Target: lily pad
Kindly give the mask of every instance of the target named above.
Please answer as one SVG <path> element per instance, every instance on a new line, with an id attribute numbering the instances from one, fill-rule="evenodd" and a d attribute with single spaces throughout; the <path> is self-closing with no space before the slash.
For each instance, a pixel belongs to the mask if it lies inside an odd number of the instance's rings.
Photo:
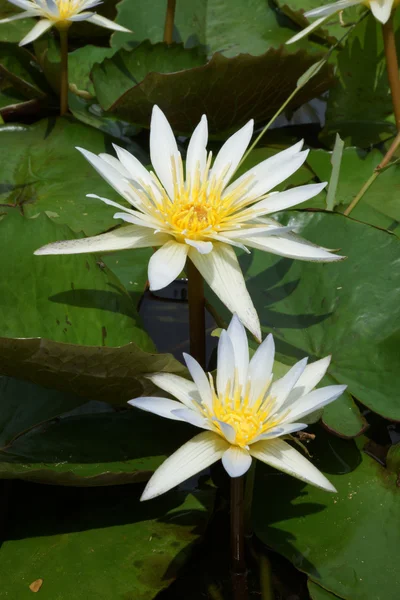
<path id="1" fill-rule="evenodd" d="M 80 490 L 71 488 L 47 487 L 44 495 L 43 487 L 30 484 L 16 484 L 12 496 L 10 522 L 0 551 L 2 578 L 2 593 L 22 600 L 31 598 L 30 584 L 40 578 L 43 582 L 39 593 L 42 600 L 80 600 L 84 598 L 138 600 L 151 600 L 175 579 L 206 527 L 213 501 L 214 492 L 212 488 L 190 492 L 172 492 L 168 496 L 146 503 L 140 503 L 139 498 L 142 487 L 138 485 Z"/>
<path id="2" fill-rule="evenodd" d="M 157 103 L 166 114 L 174 130 L 180 133 L 190 133 L 198 123 L 203 113 L 207 114 L 211 134 L 216 135 L 226 134 L 244 124 L 251 116 L 258 122 L 268 119 L 276 112 L 294 89 L 299 78 L 317 59 L 301 50 L 291 55 L 283 47 L 278 50 L 270 49 L 257 57 L 246 54 L 228 58 L 219 53 L 214 54 L 208 63 L 202 65 L 196 50 L 186 50 L 181 46 L 166 47 L 163 43 L 151 47 L 147 41 L 131 51 L 120 50 L 113 57 L 94 67 L 92 77 L 97 96 L 103 109 L 108 110 L 122 119 L 139 125 L 148 126 L 153 105 Z M 325 65 L 295 97 L 289 106 L 294 109 L 328 89 L 333 81 L 331 68 Z M 279 72 L 279 87 L 275 86 L 277 74 Z"/>
<path id="3" fill-rule="evenodd" d="M 20 42 L 33 27 L 35 23 L 33 18 L 23 19 L 8 23 L 0 24 L 0 42 L 11 42 L 13 43 Z M 0 19 L 8 18 L 22 12 L 20 8 L 16 7 L 7 0 L 0 0 Z"/>
<path id="4" fill-rule="evenodd" d="M 311 580 L 309 580 L 307 585 L 310 596 L 312 600 L 337 600 L 339 597 L 325 589 Z"/>
<path id="5" fill-rule="evenodd" d="M 354 441 L 345 441 L 317 431 L 317 438 L 309 447 L 317 467 L 322 470 L 337 489 L 338 494 L 329 494 L 312 486 L 308 486 L 276 471 L 269 470 L 260 465 L 254 496 L 254 525 L 257 535 L 276 551 L 284 555 L 299 569 L 308 574 L 312 581 L 340 598 L 356 600 L 395 600 L 400 582 L 398 568 L 397 552 L 400 542 L 400 523 L 398 507 L 398 490 L 395 476 L 358 449 Z M 319 590 L 321 594 L 315 596 L 316 600 L 331 598 Z M 359 448 L 363 446 L 364 440 L 360 437 Z"/>

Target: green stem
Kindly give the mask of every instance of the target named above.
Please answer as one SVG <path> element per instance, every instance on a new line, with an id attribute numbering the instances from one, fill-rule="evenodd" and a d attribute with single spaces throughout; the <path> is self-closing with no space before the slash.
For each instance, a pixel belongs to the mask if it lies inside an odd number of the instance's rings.
<path id="1" fill-rule="evenodd" d="M 393 107 L 397 129 L 400 130 L 400 86 L 399 69 L 397 56 L 395 36 L 393 20 L 394 18 L 394 13 L 393 11 L 388 21 L 382 25 L 383 36 L 387 69 L 388 78 L 391 92 Z"/>
<path id="2" fill-rule="evenodd" d="M 243 500 L 244 476 L 231 478 L 231 530 L 232 576 L 233 596 L 234 600 L 248 600 L 247 573 L 245 557 L 244 534 L 244 504 Z"/>
<path id="3" fill-rule="evenodd" d="M 189 258 L 187 264 L 188 286 L 189 318 L 190 352 L 192 356 L 196 359 L 203 368 L 205 368 L 205 350 L 206 346 L 205 341 L 205 306 L 203 278 L 195 266 Z"/>
<path id="4" fill-rule="evenodd" d="M 68 28 L 64 28 L 59 30 L 60 38 L 61 60 L 61 73 L 60 96 L 60 116 L 65 115 L 68 111 Z"/>
<path id="5" fill-rule="evenodd" d="M 244 529 L 246 537 L 250 537 L 253 533 L 252 528 L 252 509 L 254 488 L 255 478 L 256 462 L 257 461 L 253 460 L 252 464 L 246 475 L 245 487 L 244 498 Z"/>
<path id="6" fill-rule="evenodd" d="M 164 37 L 164 42 L 167 44 L 172 44 L 173 40 L 173 35 L 174 23 L 176 4 L 176 0 L 168 0 L 166 16 L 165 20 Z"/>

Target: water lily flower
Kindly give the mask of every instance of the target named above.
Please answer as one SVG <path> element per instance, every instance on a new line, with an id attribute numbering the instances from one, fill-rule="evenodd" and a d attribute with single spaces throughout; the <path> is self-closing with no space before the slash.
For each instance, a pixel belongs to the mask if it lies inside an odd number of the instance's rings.
<path id="1" fill-rule="evenodd" d="M 314 390 L 326 372 L 330 361 L 329 356 L 307 366 L 307 358 L 298 362 L 280 379 L 273 381 L 274 343 L 272 335 L 267 336 L 249 362 L 249 352 L 245 329 L 235 314 L 227 330 L 222 331 L 218 346 L 218 362 L 215 385 L 211 375 L 205 373 L 199 364 L 191 356 L 184 354 L 184 359 L 194 381 L 190 381 L 176 375 L 161 372 L 147 376 L 153 383 L 176 398 L 172 400 L 160 397 L 142 397 L 129 401 L 130 405 L 169 419 L 183 421 L 205 430 L 185 444 L 166 460 L 156 471 L 148 482 L 141 499 L 147 500 L 162 494 L 221 459 L 225 469 L 231 477 L 239 477 L 247 472 L 254 458 L 310 484 L 328 491 L 335 492 L 335 488 L 317 468 L 298 451 L 283 439 L 307 427 L 307 416 L 338 398 L 346 390 L 347 385 L 333 385 Z"/>
<path id="2" fill-rule="evenodd" d="M 392 10 L 399 2 L 399 0 L 340 0 L 334 3 L 327 4 L 318 8 L 313 9 L 304 13 L 304 16 L 308 18 L 319 17 L 319 18 L 303 30 L 288 40 L 286 43 L 289 44 L 293 43 L 308 35 L 323 24 L 331 16 L 343 10 L 352 6 L 359 5 L 368 6 L 374 16 L 380 23 L 385 24 L 389 20 Z"/>
<path id="3" fill-rule="evenodd" d="M 230 183 L 253 134 L 252 120 L 228 139 L 218 153 L 213 164 L 211 152 L 207 155 L 206 147 L 208 135 L 207 120 L 204 115 L 191 138 L 187 151 L 185 172 L 180 154 L 171 127 L 161 110 L 155 105 L 152 114 L 150 136 L 150 154 L 155 173 L 150 173 L 137 159 L 124 149 L 114 145 L 117 157 L 106 154 L 96 155 L 86 150 L 78 148 L 97 171 L 129 204 L 129 208 L 93 194 L 87 194 L 119 209 L 114 217 L 131 224 L 110 232 L 85 239 L 55 242 L 37 250 L 34 254 L 68 254 L 88 252 L 98 252 L 147 247 L 160 247 L 149 260 L 148 274 L 151 290 L 159 290 L 173 281 L 184 268 L 188 256 L 214 292 L 232 313 L 237 313 L 244 325 L 261 341 L 261 332 L 258 317 L 247 289 L 233 245 L 249 252 L 250 247 L 287 257 L 310 261 L 335 261 L 342 258 L 321 247 L 309 243 L 292 232 L 293 227 L 285 227 L 265 215 L 293 206 L 314 197 L 325 187 L 326 183 L 310 184 L 271 194 L 272 189 L 297 171 L 306 159 L 309 151 L 302 151 L 302 141 L 260 163 Z"/>
<path id="4" fill-rule="evenodd" d="M 6 23 L 21 19 L 32 17 L 39 17 L 40 19 L 29 33 L 20 41 L 19 46 L 25 45 L 35 40 L 52 27 L 55 26 L 59 29 L 67 29 L 73 22 L 86 20 L 91 23 L 113 30 L 118 31 L 130 32 L 131 31 L 98 14 L 89 10 L 101 4 L 102 0 L 7 0 L 25 11 L 22 13 L 0 20 L 0 24 Z"/>

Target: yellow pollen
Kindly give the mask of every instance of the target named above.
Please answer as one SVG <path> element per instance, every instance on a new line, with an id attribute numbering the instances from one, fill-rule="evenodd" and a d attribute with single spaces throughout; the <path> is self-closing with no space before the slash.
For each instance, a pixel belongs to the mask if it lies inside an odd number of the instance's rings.
<path id="1" fill-rule="evenodd" d="M 46 15 L 48 19 L 56 22 L 61 22 L 66 20 L 80 12 L 82 3 L 82 0 L 55 0 L 55 4 L 57 5 L 59 13 L 57 16 L 50 11 L 46 11 Z"/>

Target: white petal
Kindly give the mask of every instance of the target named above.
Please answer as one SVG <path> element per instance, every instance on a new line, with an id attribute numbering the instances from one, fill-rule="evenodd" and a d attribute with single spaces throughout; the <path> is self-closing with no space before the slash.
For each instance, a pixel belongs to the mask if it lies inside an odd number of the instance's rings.
<path id="1" fill-rule="evenodd" d="M 31 2 L 27 0 L 9 0 L 7 1 L 20 8 L 27 10 L 32 10 L 32 2 Z"/>
<path id="2" fill-rule="evenodd" d="M 209 430 L 211 429 L 210 425 L 208 420 L 199 413 L 194 410 L 186 408 L 179 408 L 181 409 L 174 410 L 173 413 L 175 415 L 180 419 L 196 427 Z"/>
<path id="3" fill-rule="evenodd" d="M 248 471 L 250 467 L 252 462 L 252 458 L 247 450 L 241 448 L 237 446 L 232 446 L 222 455 L 222 463 L 229 476 L 233 478 L 239 477 L 243 475 Z"/>
<path id="4" fill-rule="evenodd" d="M 90 20 L 88 19 L 96 14 L 92 12 L 86 12 L 86 11 L 72 16 L 67 19 L 68 21 L 73 22 L 78 22 L 86 20 Z"/>
<path id="5" fill-rule="evenodd" d="M 164 288 L 177 278 L 182 271 L 185 265 L 188 249 L 187 244 L 180 244 L 171 240 L 154 253 L 149 261 L 148 274 L 150 285 L 150 290 L 158 290 Z"/>
<path id="6" fill-rule="evenodd" d="M 44 33 L 52 27 L 54 23 L 46 19 L 40 19 L 28 34 L 20 41 L 19 46 L 22 46 L 32 42 L 38 38 Z"/>
<path id="7" fill-rule="evenodd" d="M 188 238 L 186 240 L 185 238 L 185 243 L 192 247 L 193 247 L 201 254 L 207 254 L 211 252 L 213 248 L 213 246 L 212 242 L 195 240 L 192 240 Z"/>
<path id="8" fill-rule="evenodd" d="M 19 20 L 32 17 L 37 16 L 37 15 L 36 11 L 33 11 L 29 10 L 31 11 L 26 11 L 0 20 L 0 24 L 3 24 L 18 20 Z"/>
<path id="9" fill-rule="evenodd" d="M 232 385 L 234 381 L 235 365 L 235 358 L 233 346 L 230 338 L 227 332 L 223 329 L 219 340 L 217 354 L 217 371 L 216 380 L 218 396 L 222 400 L 226 395 L 230 395 L 232 389 Z"/>
<path id="10" fill-rule="evenodd" d="M 236 170 L 246 150 L 252 136 L 254 127 L 254 121 L 250 120 L 247 124 L 229 138 L 223 145 L 217 155 L 215 161 L 211 170 L 209 179 L 212 181 L 214 177 L 217 182 L 223 174 L 224 187 L 228 183 Z"/>
<path id="11" fill-rule="evenodd" d="M 258 216 L 272 213 L 286 209 L 299 204 L 319 194 L 326 186 L 327 182 L 322 183 L 305 185 L 296 188 L 292 188 L 283 192 L 276 193 L 265 199 L 255 204 L 251 207 Z"/>
<path id="12" fill-rule="evenodd" d="M 115 219 L 122 219 L 123 221 L 137 225 L 141 227 L 146 227 L 156 231 L 162 228 L 160 222 L 153 218 L 138 211 L 129 211 L 129 215 L 124 208 L 124 212 L 119 212 L 114 214 L 113 217 Z"/>
<path id="13" fill-rule="evenodd" d="M 291 44 L 296 42 L 308 35 L 313 31 L 321 26 L 328 18 L 328 16 L 323 16 L 315 21 L 298 33 L 289 39 L 286 43 L 287 44 Z M 338 8 L 338 9 L 333 12 L 339 12 L 341 8 Z M 323 8 L 325 7 L 320 7 Z"/>
<path id="14" fill-rule="evenodd" d="M 252 404 L 264 393 L 265 393 L 270 382 L 274 358 L 275 349 L 273 337 L 270 333 L 267 337 L 257 349 L 250 362 L 248 373 L 248 377 L 251 383 L 250 392 L 250 403 Z"/>
<path id="15" fill-rule="evenodd" d="M 130 185 L 121 174 L 121 172 L 117 170 L 106 161 L 95 154 L 82 148 L 78 147 L 77 148 L 100 175 L 108 183 L 126 200 L 131 203 L 136 204 L 134 197 L 132 195 L 131 187 Z"/>
<path id="16" fill-rule="evenodd" d="M 291 423 L 289 424 L 284 424 L 273 428 L 257 437 L 252 443 L 255 443 L 261 440 L 271 439 L 296 432 L 304 429 L 308 427 L 308 424 L 304 423 Z"/>
<path id="17" fill-rule="evenodd" d="M 297 421 L 310 413 L 320 409 L 340 397 L 346 389 L 348 385 L 334 385 L 328 386 L 313 391 L 302 397 L 290 408 L 290 412 L 283 422 L 290 422 Z"/>
<path id="18" fill-rule="evenodd" d="M 250 446 L 250 454 L 254 457 L 269 465 L 301 480 L 328 491 L 336 492 L 335 488 L 328 480 L 315 466 L 296 450 L 287 443 L 279 439 L 275 439 L 257 442 Z"/>
<path id="19" fill-rule="evenodd" d="M 225 438 L 230 444 L 234 444 L 236 440 L 236 432 L 233 426 L 220 420 L 216 418 L 213 420 L 218 423 L 221 429 L 222 433 Z"/>
<path id="20" fill-rule="evenodd" d="M 176 401 L 159 397 L 140 397 L 127 402 L 132 406 L 168 419 L 182 421 L 186 420 L 175 414 L 175 411 L 182 408 L 182 404 Z"/>
<path id="21" fill-rule="evenodd" d="M 308 359 L 306 356 L 305 358 L 298 362 L 281 378 L 275 382 L 271 387 L 270 395 L 275 399 L 274 405 L 274 409 L 277 410 L 283 405 L 293 388 L 296 384 L 306 367 Z"/>
<path id="22" fill-rule="evenodd" d="M 370 0 L 369 5 L 371 11 L 376 19 L 384 25 L 389 19 L 392 11 L 393 5 L 393 0 Z"/>
<path id="23" fill-rule="evenodd" d="M 237 315 L 234 314 L 227 331 L 232 343 L 234 352 L 235 362 L 235 366 L 237 370 L 239 383 L 243 386 L 246 382 L 249 363 L 249 355 L 248 342 L 245 329 Z"/>
<path id="24" fill-rule="evenodd" d="M 199 395 L 197 387 L 194 382 L 174 374 L 166 373 L 155 373 L 144 376 L 161 389 L 172 395 L 189 408 L 194 408 L 199 399 Z"/>
<path id="25" fill-rule="evenodd" d="M 241 321 L 253 334 L 259 340 L 261 340 L 261 331 L 258 316 L 246 287 L 244 279 L 234 250 L 226 244 L 215 242 L 213 251 L 210 254 L 202 255 L 193 250 L 189 250 L 189 256 L 192 261 L 203 277 L 214 292 L 232 313 L 236 313 Z"/>
<path id="26" fill-rule="evenodd" d="M 34 252 L 35 255 L 50 255 L 67 254 L 94 253 L 145 247 L 159 246 L 166 243 L 171 237 L 165 234 L 155 234 L 144 227 L 132 226 L 123 227 L 107 233 L 91 237 L 79 239 L 54 242 L 42 247 Z"/>
<path id="27" fill-rule="evenodd" d="M 193 183 L 195 180 L 197 172 L 199 168 L 200 177 L 203 173 L 206 165 L 207 155 L 206 149 L 208 137 L 208 130 L 207 119 L 205 115 L 203 115 L 200 122 L 197 126 L 192 135 L 188 146 L 186 160 L 186 180 Z"/>
<path id="28" fill-rule="evenodd" d="M 134 215 L 139 214 L 135 211 L 124 206 L 107 198 L 101 197 L 95 194 L 86 194 L 86 197 L 91 198 L 99 199 L 100 200 L 106 204 L 112 206 L 130 214 Z"/>
<path id="29" fill-rule="evenodd" d="M 284 406 L 286 407 L 292 404 L 302 396 L 312 391 L 325 375 L 331 360 L 331 356 L 324 357 L 325 358 L 307 365 L 287 399 Z"/>
<path id="30" fill-rule="evenodd" d="M 211 465 L 220 459 L 229 446 L 226 441 L 213 432 L 202 432 L 184 445 L 166 460 L 156 471 L 149 481 L 140 500 L 148 500 L 164 493 Z"/>
<path id="31" fill-rule="evenodd" d="M 132 33 L 131 30 L 128 29 L 100 15 L 96 14 L 92 15 L 87 21 L 93 24 L 107 28 L 112 30 L 125 32 Z"/>
<path id="32" fill-rule="evenodd" d="M 112 167 L 124 178 L 129 178 L 129 173 L 125 168 L 121 162 L 115 157 L 106 153 L 101 153 L 97 156 L 106 162 Z"/>
<path id="33" fill-rule="evenodd" d="M 210 384 L 208 378 L 206 374 L 198 362 L 194 358 L 187 354 L 183 352 L 183 357 L 199 393 L 202 401 L 206 406 L 211 407 L 212 405 L 212 394 Z"/>
<path id="34" fill-rule="evenodd" d="M 157 199 L 161 196 L 160 192 L 153 180 L 150 173 L 138 159 L 125 149 L 113 143 L 113 146 L 117 154 L 119 160 L 129 174 L 129 178 L 135 181 L 141 186 L 143 185 L 151 187 Z"/>
<path id="35" fill-rule="evenodd" d="M 280 236 L 269 236 L 264 238 L 254 236 L 247 238 L 243 238 L 242 242 L 251 247 L 285 257 L 307 261 L 322 262 L 332 262 L 345 259 L 345 257 L 336 254 L 332 254 L 329 250 L 315 245 L 294 234 L 287 233 Z"/>
<path id="36" fill-rule="evenodd" d="M 156 106 L 154 106 L 151 119 L 150 136 L 150 151 L 151 161 L 157 175 L 172 200 L 174 197 L 174 182 L 172 164 L 174 160 L 177 168 L 181 159 L 173 132 L 163 112 Z"/>
<path id="37" fill-rule="evenodd" d="M 326 17 L 352 6 L 363 3 L 363 0 L 340 0 L 337 2 L 333 3 L 322 6 L 311 10 L 304 13 L 304 16 L 309 17 L 317 17 L 322 16 Z"/>
<path id="38" fill-rule="evenodd" d="M 266 159 L 245 173 L 231 184 L 224 192 L 223 197 L 227 196 L 239 185 L 245 180 L 252 178 L 251 195 L 257 197 L 262 195 L 274 187 L 275 184 L 269 187 L 269 180 L 276 175 L 276 171 L 282 169 L 283 165 L 291 164 L 292 160 L 296 159 L 296 166 L 299 161 L 299 156 L 304 156 L 301 152 L 304 143 L 302 139 L 301 141 L 286 149 Z M 282 180 L 286 178 L 285 176 Z"/>

